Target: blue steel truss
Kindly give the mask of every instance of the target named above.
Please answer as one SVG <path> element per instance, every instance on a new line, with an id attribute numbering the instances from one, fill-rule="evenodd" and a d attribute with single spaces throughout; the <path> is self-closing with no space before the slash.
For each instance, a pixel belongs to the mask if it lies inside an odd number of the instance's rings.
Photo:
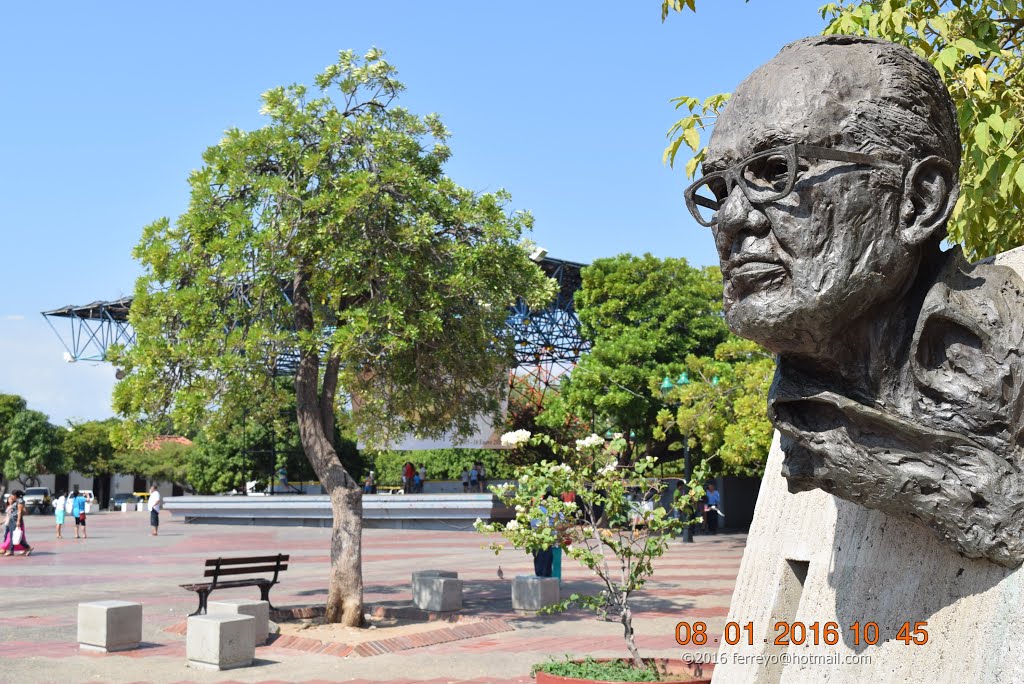
<path id="1" fill-rule="evenodd" d="M 69 361 L 105 361 L 108 348 L 114 345 L 131 346 L 135 344 L 136 336 L 127 319 L 132 297 L 125 297 L 114 301 L 97 301 L 81 306 L 70 305 L 42 313 L 45 320 L 60 340 L 66 351 L 65 359 Z M 64 319 L 68 325 L 66 336 L 61 334 L 53 324 L 55 319 Z"/>

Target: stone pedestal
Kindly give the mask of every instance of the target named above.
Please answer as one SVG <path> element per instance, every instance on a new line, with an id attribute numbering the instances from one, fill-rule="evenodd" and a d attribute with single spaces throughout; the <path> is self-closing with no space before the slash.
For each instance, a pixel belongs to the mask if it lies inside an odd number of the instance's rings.
<path id="1" fill-rule="evenodd" d="M 439 577 L 421 579 L 413 585 L 413 603 L 419 609 L 429 611 L 456 611 L 462 609 L 462 597 L 463 581 L 459 579 Z"/>
<path id="2" fill-rule="evenodd" d="M 222 600 L 208 600 L 207 614 L 219 613 L 249 615 L 255 619 L 254 630 L 254 642 L 256 646 L 265 644 L 269 633 L 269 612 L 270 606 L 269 602 L 260 600 L 234 599 L 226 599 Z"/>
<path id="3" fill-rule="evenodd" d="M 512 584 L 512 606 L 514 610 L 531 611 L 537 611 L 546 606 L 556 603 L 560 600 L 559 579 L 552 577 L 524 576 L 516 576 Z"/>
<path id="4" fill-rule="evenodd" d="M 753 624 L 753 644 L 748 643 L 746 630 L 735 647 L 720 642 L 713 683 L 749 682 L 753 684 L 883 683 L 932 682 L 1024 682 L 1024 607 L 1019 598 L 1024 592 L 1024 572 L 1009 570 L 985 560 L 964 559 L 925 529 L 818 491 L 790 494 L 781 473 L 782 454 L 776 432 L 727 619 L 740 625 Z M 806 636 L 803 645 L 775 646 L 776 622 L 803 623 Z M 909 636 L 917 626 L 927 632 L 927 644 L 906 643 L 896 639 L 903 624 L 909 623 Z M 840 637 L 835 645 L 825 644 L 824 628 L 834 622 Z M 864 631 L 868 622 L 877 623 L 877 643 L 869 646 Z M 817 643 L 810 625 L 818 623 Z"/>
<path id="5" fill-rule="evenodd" d="M 457 578 L 457 572 L 434 569 L 419 571 L 412 573 L 412 592 L 414 605 L 421 610 L 436 611 L 450 611 L 461 610 L 463 582 Z"/>
<path id="6" fill-rule="evenodd" d="M 229 614 L 224 613 L 212 614 L 190 616 L 187 623 L 186 650 L 188 665 L 199 669 L 218 670 L 225 670 L 251 665 L 255 655 L 255 618 L 249 615 Z"/>
<path id="7" fill-rule="evenodd" d="M 136 649 L 141 641 L 142 627 L 142 604 L 115 600 L 108 600 L 78 604 L 78 621 L 77 638 L 82 649 L 107 652 Z"/>

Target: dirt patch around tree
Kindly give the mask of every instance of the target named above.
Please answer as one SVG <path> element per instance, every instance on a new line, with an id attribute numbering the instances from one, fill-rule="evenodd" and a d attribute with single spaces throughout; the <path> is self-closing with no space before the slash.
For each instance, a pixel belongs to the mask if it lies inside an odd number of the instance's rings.
<path id="1" fill-rule="evenodd" d="M 367 622 L 368 626 L 359 628 L 329 623 L 321 616 L 309 618 L 292 618 L 277 622 L 281 635 L 317 639 L 324 642 L 355 644 L 442 630 L 457 625 L 461 626 L 482 621 L 476 618 L 462 617 L 449 621 L 444 621 L 392 616 L 391 617 L 371 616 Z"/>

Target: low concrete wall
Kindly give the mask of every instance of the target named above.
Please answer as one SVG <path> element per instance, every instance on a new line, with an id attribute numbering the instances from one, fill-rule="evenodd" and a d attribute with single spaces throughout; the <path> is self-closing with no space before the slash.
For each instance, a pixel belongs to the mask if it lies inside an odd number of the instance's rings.
<path id="1" fill-rule="evenodd" d="M 189 523 L 330 527 L 333 523 L 329 496 L 289 495 L 285 496 L 194 496 L 171 497 L 165 500 L 165 510 Z M 507 517 L 507 509 L 498 505 L 492 494 L 378 495 L 363 496 L 364 527 L 371 528 L 432 529 L 450 529 L 471 530 L 475 520 Z"/>

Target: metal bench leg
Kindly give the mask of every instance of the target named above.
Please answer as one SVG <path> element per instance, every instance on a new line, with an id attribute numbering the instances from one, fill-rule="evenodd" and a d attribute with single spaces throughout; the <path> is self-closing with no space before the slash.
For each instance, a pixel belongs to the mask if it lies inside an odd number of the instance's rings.
<path id="1" fill-rule="evenodd" d="M 203 614 L 206 614 L 207 610 L 207 600 L 209 592 L 208 590 L 201 590 L 197 592 L 199 599 L 199 605 L 198 609 L 193 613 L 189 615 L 192 616 Z"/>
<path id="2" fill-rule="evenodd" d="M 273 585 L 260 585 L 261 596 L 261 600 L 266 601 L 268 604 L 270 610 L 275 610 L 271 603 L 270 605 L 269 596 L 269 592 Z"/>

